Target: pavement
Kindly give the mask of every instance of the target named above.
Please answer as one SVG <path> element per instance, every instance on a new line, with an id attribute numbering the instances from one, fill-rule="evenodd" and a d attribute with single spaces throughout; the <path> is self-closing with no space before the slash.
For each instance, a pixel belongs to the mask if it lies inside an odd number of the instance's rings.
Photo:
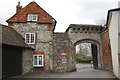
<path id="1" fill-rule="evenodd" d="M 81 65 L 76 65 L 77 71 L 72 72 L 60 73 L 55 73 L 41 72 L 35 72 L 26 74 L 22 74 L 17 76 L 11 77 L 14 78 L 116 78 L 112 72 L 100 70 L 96 70 L 91 67 L 91 65 L 83 65 L 79 64 Z"/>
<path id="2" fill-rule="evenodd" d="M 93 68 L 93 64 L 76 64 L 76 67 L 77 71 L 84 69 Z"/>
<path id="3" fill-rule="evenodd" d="M 21 75 L 16 76 L 13 78 L 116 78 L 112 73 L 107 71 L 97 70 L 90 68 L 88 69 L 79 70 L 78 72 L 73 72 L 59 73 L 54 73 L 40 72 L 35 72 Z"/>

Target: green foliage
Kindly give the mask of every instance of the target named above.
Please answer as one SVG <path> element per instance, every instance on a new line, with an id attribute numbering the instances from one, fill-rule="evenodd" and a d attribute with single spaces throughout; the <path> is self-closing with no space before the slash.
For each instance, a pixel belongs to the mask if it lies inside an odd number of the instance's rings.
<path id="1" fill-rule="evenodd" d="M 76 60 L 77 63 L 91 63 L 92 59 L 91 57 L 85 56 L 79 56 L 81 57 L 77 57 Z"/>
<path id="2" fill-rule="evenodd" d="M 84 63 L 76 62 L 76 64 L 93 64 L 91 63 Z"/>

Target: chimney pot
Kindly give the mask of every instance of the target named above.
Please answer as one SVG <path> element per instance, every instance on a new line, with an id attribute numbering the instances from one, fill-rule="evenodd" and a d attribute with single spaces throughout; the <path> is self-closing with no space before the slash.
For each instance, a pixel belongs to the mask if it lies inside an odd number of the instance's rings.
<path id="1" fill-rule="evenodd" d="M 20 6 L 20 1 L 19 1 L 17 6 L 16 7 L 16 13 L 20 11 L 22 8 L 22 6 Z"/>
<path id="2" fill-rule="evenodd" d="M 18 6 L 20 6 L 20 0 L 18 3 Z"/>

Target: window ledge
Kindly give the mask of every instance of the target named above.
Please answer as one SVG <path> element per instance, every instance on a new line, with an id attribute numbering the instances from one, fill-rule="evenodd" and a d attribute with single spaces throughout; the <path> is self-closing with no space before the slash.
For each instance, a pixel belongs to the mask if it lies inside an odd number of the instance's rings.
<path id="1" fill-rule="evenodd" d="M 33 67 L 45 67 L 42 65 L 35 65 L 37 66 L 34 65 Z"/>
<path id="2" fill-rule="evenodd" d="M 34 43 L 25 43 L 28 44 L 36 44 Z"/>

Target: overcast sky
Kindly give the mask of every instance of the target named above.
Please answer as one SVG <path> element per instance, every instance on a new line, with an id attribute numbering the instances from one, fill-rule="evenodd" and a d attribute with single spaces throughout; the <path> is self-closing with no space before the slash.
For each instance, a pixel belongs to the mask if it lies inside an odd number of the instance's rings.
<path id="1" fill-rule="evenodd" d="M 98 23 L 98 21 L 105 19 L 106 19 L 107 13 L 108 10 L 110 9 L 117 8 L 118 6 L 118 4 L 119 0 L 34 0 L 36 2 L 46 11 L 53 17 L 57 20 L 57 24 L 56 27 L 55 32 L 64 32 L 69 25 L 72 24 L 94 24 Z M 0 5 L 0 23 L 7 25 L 6 20 L 15 14 L 16 10 L 16 6 L 18 2 L 19 1 L 20 1 L 21 5 L 24 7 L 32 1 L 33 1 L 33 0 L 1 0 Z"/>

